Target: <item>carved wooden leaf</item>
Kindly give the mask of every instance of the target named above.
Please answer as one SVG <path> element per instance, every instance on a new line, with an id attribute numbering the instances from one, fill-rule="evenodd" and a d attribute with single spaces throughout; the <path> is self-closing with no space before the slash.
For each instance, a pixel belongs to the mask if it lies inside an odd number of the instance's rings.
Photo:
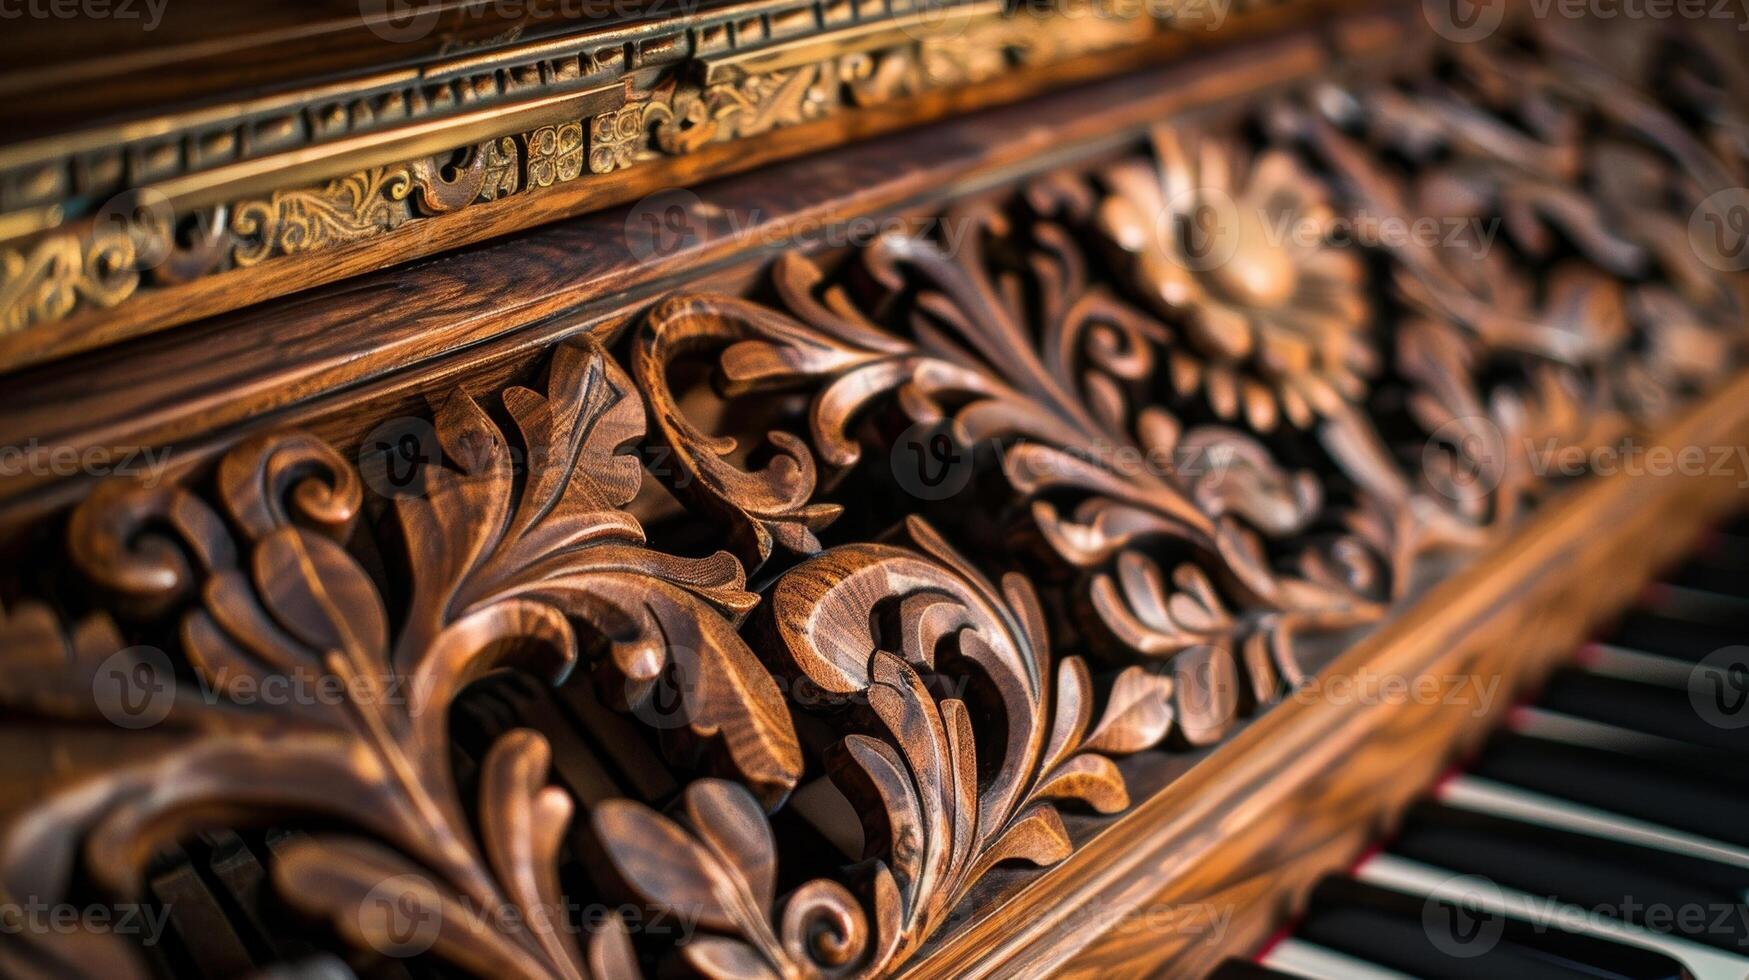
<path id="1" fill-rule="evenodd" d="M 1171 705 L 1173 689 L 1170 679 L 1153 673 L 1141 666 L 1130 666 L 1117 676 L 1100 722 L 1080 747 L 1085 751 L 1109 755 L 1123 755 L 1141 751 L 1158 743 L 1170 730 L 1174 718 Z"/>

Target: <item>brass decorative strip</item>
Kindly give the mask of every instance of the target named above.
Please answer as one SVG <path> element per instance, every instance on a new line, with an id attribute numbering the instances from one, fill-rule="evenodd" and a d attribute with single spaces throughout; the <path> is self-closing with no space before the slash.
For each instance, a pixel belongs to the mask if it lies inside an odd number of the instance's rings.
<path id="1" fill-rule="evenodd" d="M 403 77 L 394 92 L 280 116 L 279 134 L 265 137 L 257 120 L 220 136 L 157 122 L 157 140 L 80 157 L 54 157 L 52 150 L 91 149 L 85 137 L 0 149 L 0 203 L 26 203 L 0 220 L 0 275 L 0 332 L 12 333 L 61 320 L 83 309 L 112 309 L 143 292 L 270 260 L 360 241 L 419 219 L 664 157 L 922 93 L 961 87 L 1144 41 L 1159 31 L 1208 26 L 1209 3 L 1162 8 L 1137 0 L 1087 0 L 1051 12 L 1005 14 L 1000 4 L 985 2 L 826 27 L 767 44 L 779 4 L 757 4 L 759 30 L 701 17 L 684 31 L 690 57 L 665 67 L 641 67 L 638 53 L 623 61 L 600 46 L 618 34 L 592 35 L 566 46 L 547 41 L 522 54 L 539 58 L 512 70 L 512 53 L 440 66 L 451 79 L 428 93 Z M 34 203 L 64 197 L 85 207 L 115 189 L 121 192 L 74 222 L 70 205 Z M 815 6 L 821 23 L 832 23 L 827 3 Z M 122 139 L 140 139 L 139 126 L 122 129 Z M 249 152 L 282 144 L 284 149 L 252 157 Z"/>

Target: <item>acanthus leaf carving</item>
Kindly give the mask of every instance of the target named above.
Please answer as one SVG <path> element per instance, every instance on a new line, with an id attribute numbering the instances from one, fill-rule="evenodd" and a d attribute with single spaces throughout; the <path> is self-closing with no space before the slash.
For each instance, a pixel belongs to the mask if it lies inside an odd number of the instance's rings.
<path id="1" fill-rule="evenodd" d="M 545 783 L 550 749 L 541 734 L 513 730 L 491 745 L 482 765 L 479 825 L 474 827 L 449 770 L 448 708 L 472 680 L 513 665 L 557 684 L 579 658 L 575 620 L 598 632 L 629 709 L 665 658 L 683 659 L 703 684 L 687 687 L 689 732 L 774 807 L 800 777 L 800 750 L 779 690 L 723 616 L 744 613 L 753 599 L 733 558 L 678 559 L 645 549 L 639 524 L 620 509 L 638 489 L 640 464 L 618 450 L 641 434 L 644 412 L 627 379 L 596 345 L 587 343 L 556 350 L 545 395 L 513 386 L 503 396 L 524 450 L 543 461 L 518 478 L 505 436 L 470 396 L 457 392 L 437 412 L 443 456 L 422 473 L 422 493 L 395 500 L 414 591 L 405 615 L 391 619 L 373 580 L 344 546 L 359 513 L 363 487 L 349 463 L 323 442 L 300 433 L 257 436 L 228 453 L 214 477 L 223 517 L 190 490 L 111 484 L 80 507 L 70 528 L 74 559 L 136 616 L 179 615 L 178 644 L 195 682 L 159 675 L 154 681 L 172 690 L 171 728 L 188 732 L 13 824 L 0 884 L 9 894 L 42 881 L 41 853 L 63 855 L 47 875 L 70 875 L 75 845 L 107 893 L 122 899 L 140 893 L 140 866 L 158 846 L 207 827 L 316 815 L 355 829 L 362 837 L 324 835 L 288 849 L 274 878 L 288 900 L 361 944 L 383 940 L 368 904 L 390 882 L 437 925 L 431 948 L 465 967 L 518 976 L 587 977 L 591 964 L 632 963 L 623 928 L 604 928 L 582 945 L 532 918 L 557 907 L 553 864 L 573 807 L 567 794 Z M 96 721 L 114 709 L 8 675 L 5 696 L 28 710 Z M 265 701 L 240 695 L 292 677 L 337 679 L 343 698 Z M 28 606 L 8 622 L 47 657 L 64 646 L 40 611 Z M 120 643 L 102 617 L 77 632 L 76 652 Z M 503 908 L 521 909 L 520 926 L 490 918 Z"/>
<path id="2" fill-rule="evenodd" d="M 825 551 L 782 576 L 772 591 L 769 628 L 785 655 L 783 670 L 867 709 L 867 726 L 853 725 L 827 753 L 832 779 L 865 816 L 865 906 L 841 884 L 820 878 L 801 885 L 775 911 L 772 835 L 744 790 L 725 783 L 698 783 L 686 790 L 678 823 L 635 803 L 617 802 L 598 810 L 595 820 L 616 869 L 640 896 L 668 909 L 701 909 L 700 924 L 714 933 L 681 947 L 690 965 L 709 976 L 871 976 L 884 974 L 910 956 L 989 869 L 1008 860 L 1047 866 L 1066 858 L 1072 846 L 1056 805 L 1067 801 L 1106 814 L 1128 807 L 1127 786 L 1110 758 L 1146 750 L 1165 738 L 1173 723 L 1172 681 L 1136 667 L 1119 676 L 1097 725 L 1093 723 L 1094 686 L 1080 657 L 1051 658 L 1037 599 L 1025 579 L 1013 574 L 991 584 L 920 519 L 906 525 L 906 543 L 847 545 Z M 978 723 L 961 697 L 938 697 L 925 678 L 954 676 L 989 685 L 1003 724 L 1002 758 L 980 764 Z"/>

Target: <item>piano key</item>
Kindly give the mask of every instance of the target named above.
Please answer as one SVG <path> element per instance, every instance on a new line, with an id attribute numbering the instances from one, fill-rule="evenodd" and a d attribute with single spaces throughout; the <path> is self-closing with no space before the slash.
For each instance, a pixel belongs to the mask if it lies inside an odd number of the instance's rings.
<path id="1" fill-rule="evenodd" d="M 1270 975 L 1306 978 L 1310 980 L 1413 980 L 1411 976 L 1302 940 L 1291 938 L 1280 941 L 1264 958 L 1264 964 L 1272 971 Z"/>
<path id="2" fill-rule="evenodd" d="M 1735 781 L 1665 761 L 1653 762 L 1607 751 L 1564 744 L 1507 732 L 1492 738 L 1472 771 L 1473 775 L 1735 845 L 1749 847 L 1749 798 Z"/>
<path id="3" fill-rule="evenodd" d="M 1437 901 L 1340 876 L 1323 880 L 1312 893 L 1307 913 L 1293 939 L 1393 971 L 1427 978 L 1495 976 L 1544 980 L 1567 978 L 1675 978 L 1682 975 L 1682 964 L 1665 954 L 1609 940 L 1518 922 L 1496 912 L 1477 912 L 1473 904 Z M 1273 950 L 1264 963 L 1278 969 Z"/>
<path id="4" fill-rule="evenodd" d="M 1716 651 L 1726 647 L 1742 645 L 1749 641 L 1749 636 L 1744 629 L 1690 621 L 1637 609 L 1624 616 L 1608 639 L 1612 645 L 1694 662 L 1698 662 Z"/>
<path id="5" fill-rule="evenodd" d="M 1740 847 L 1603 810 L 1469 776 L 1461 776 L 1446 781 L 1434 792 L 1435 799 L 1448 806 L 1520 821 L 1544 827 L 1611 840 L 1739 868 L 1749 872 L 1749 848 Z"/>
<path id="6" fill-rule="evenodd" d="M 1304 975 L 1283 972 L 1250 960 L 1231 958 L 1225 961 L 1205 978 L 1205 980 L 1278 980 Z"/>
<path id="7" fill-rule="evenodd" d="M 1460 873 L 1477 875 L 1500 884 L 1614 917 L 1663 933 L 1674 934 L 1749 957 L 1749 910 L 1741 900 L 1749 881 L 1749 871 L 1693 856 L 1434 804 L 1421 804 L 1412 809 L 1388 853 Z"/>
<path id="8" fill-rule="evenodd" d="M 1694 744 L 1749 755 L 1749 728 L 1729 728 L 1717 724 L 1697 710 L 1686 688 L 1678 690 L 1564 668 L 1550 678 L 1537 704 L 1547 710 L 1598 721 Z"/>
<path id="9" fill-rule="evenodd" d="M 1594 643 L 1583 649 L 1576 660 L 1577 669 L 1591 674 L 1686 691 L 1696 668 L 1693 662 L 1619 646 L 1613 643 Z"/>
<path id="10" fill-rule="evenodd" d="M 1550 711 L 1537 707 L 1521 706 L 1512 710 L 1507 723 L 1508 730 L 1524 736 L 1633 757 L 1641 761 L 1688 771 L 1702 781 L 1725 780 L 1749 786 L 1749 771 L 1744 771 L 1734 757 L 1711 749 L 1614 725 Z"/>
<path id="11" fill-rule="evenodd" d="M 1661 583 L 1720 595 L 1749 599 L 1749 556 L 1749 551 L 1712 550 L 1696 556 L 1664 576 Z"/>
<path id="12" fill-rule="evenodd" d="M 1511 732 L 1535 738 L 1627 757 L 1671 774 L 1686 773 L 1700 784 L 1730 783 L 1749 790 L 1749 767 L 1744 767 L 1736 756 L 1719 750 L 1592 720 L 1575 717 L 1537 707 L 1520 706 L 1511 711 L 1506 728 Z"/>
<path id="13" fill-rule="evenodd" d="M 1740 626 L 1749 621 L 1749 596 L 1741 595 L 1693 585 L 1662 582 L 1647 589 L 1645 606 L 1648 610 L 1669 618 L 1716 626 Z"/>
<path id="14" fill-rule="evenodd" d="M 1360 881 L 1425 899 L 1443 899 L 1478 911 L 1495 913 L 1549 932 L 1559 931 L 1659 953 L 1679 962 L 1697 980 L 1742 980 L 1749 975 L 1749 959 L 1681 937 L 1665 935 L 1600 914 L 1446 869 L 1388 854 L 1379 854 L 1362 863 L 1354 872 Z"/>

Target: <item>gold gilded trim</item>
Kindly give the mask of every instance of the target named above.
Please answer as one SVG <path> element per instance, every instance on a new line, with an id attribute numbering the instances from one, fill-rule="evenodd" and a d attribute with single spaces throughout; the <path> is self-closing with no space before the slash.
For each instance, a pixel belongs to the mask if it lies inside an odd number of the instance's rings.
<path id="1" fill-rule="evenodd" d="M 211 152 L 147 166 L 140 146 L 117 147 L 108 167 L 51 158 L 38 143 L 0 151 L 0 331 L 11 333 L 65 318 L 82 309 L 112 309 L 143 291 L 373 237 L 417 220 L 497 199 L 827 117 L 842 110 L 969 84 L 1135 43 L 1162 31 L 1218 28 L 1193 12 L 1227 0 L 1199 0 L 1170 7 L 1147 0 L 1085 0 L 1042 12 L 1004 13 L 1000 3 L 982 1 L 826 27 L 773 41 L 779 18 L 747 13 L 806 7 L 793 1 L 738 7 L 740 19 L 679 18 L 690 55 L 662 66 L 643 62 L 668 34 L 643 26 L 619 49 L 549 41 L 443 68 L 447 81 L 421 86 L 398 79 L 399 89 L 279 120 L 271 134 L 260 120 L 231 121 L 224 140 L 206 140 Z M 100 200 L 106 188 L 114 194 L 98 213 L 64 225 L 58 198 Z M 157 127 L 165 139 L 199 141 L 165 122 Z M 817 0 L 818 23 L 825 23 L 833 0 Z M 277 145 L 283 148 L 248 157 L 242 149 Z M 88 144 L 87 133 L 62 146 Z"/>

